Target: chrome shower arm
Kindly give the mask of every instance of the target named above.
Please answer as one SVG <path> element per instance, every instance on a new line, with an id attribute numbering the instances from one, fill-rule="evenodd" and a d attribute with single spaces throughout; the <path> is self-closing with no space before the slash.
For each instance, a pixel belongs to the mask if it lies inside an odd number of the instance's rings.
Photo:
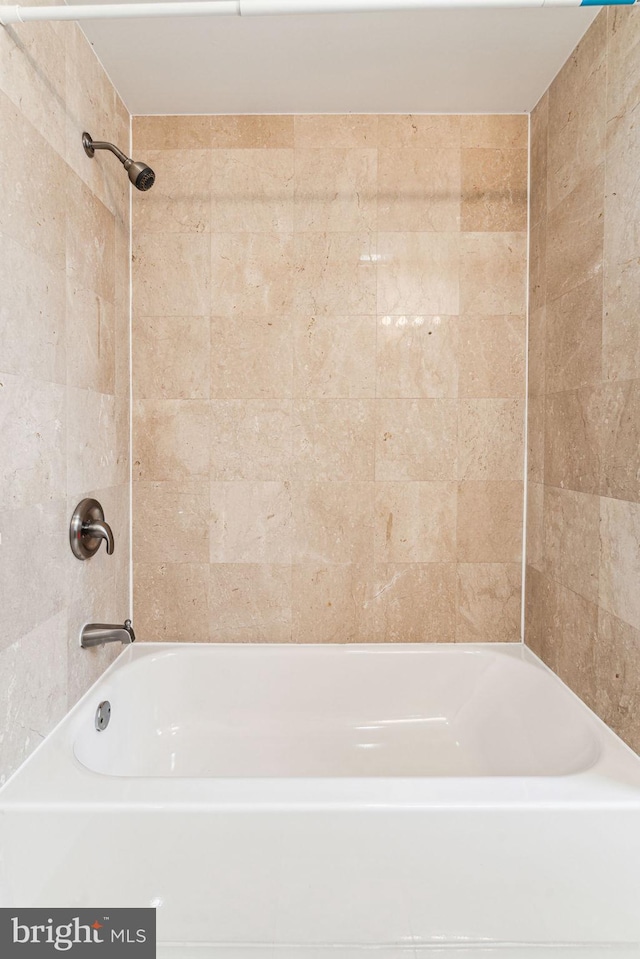
<path id="1" fill-rule="evenodd" d="M 111 152 L 119 159 L 121 163 L 125 164 L 129 158 L 116 146 L 110 142 L 102 141 L 91 141 L 91 146 L 93 150 L 107 150 Z"/>
<path id="2" fill-rule="evenodd" d="M 135 161 L 130 158 L 113 143 L 105 141 L 94 141 L 86 130 L 82 135 L 82 144 L 86 155 L 90 158 L 94 158 L 96 150 L 105 150 L 112 153 L 123 165 L 128 174 L 130 180 L 137 189 L 144 192 L 151 188 L 155 181 L 155 174 L 149 166 L 141 161 Z"/>

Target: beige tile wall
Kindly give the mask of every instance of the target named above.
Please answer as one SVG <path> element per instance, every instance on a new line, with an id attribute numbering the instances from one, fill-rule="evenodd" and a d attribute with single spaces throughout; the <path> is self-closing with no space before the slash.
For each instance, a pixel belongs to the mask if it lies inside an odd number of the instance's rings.
<path id="1" fill-rule="evenodd" d="M 640 21 L 633 10 L 614 8 L 601 13 L 535 110 L 532 118 L 530 371 L 528 547 L 526 642 L 636 750 L 640 750 L 640 277 Z"/>
<path id="2" fill-rule="evenodd" d="M 528 122 L 526 117 L 392 116 L 142 117 L 134 121 L 134 147 L 158 172 L 153 192 L 134 197 L 134 542 L 136 623 L 143 639 L 214 641 L 516 641 L 519 637 L 521 573 Z"/>
<path id="3" fill-rule="evenodd" d="M 118 164 L 105 158 L 89 161 L 81 147 L 81 131 L 128 145 L 129 117 L 80 30 L 72 24 L 32 24 L 0 31 L 0 502 L 0 783 L 19 765 L 113 658 L 112 650 L 81 651 L 77 634 L 84 621 L 123 620 L 129 610 L 128 367 L 129 224 L 127 180 Z M 68 525 L 74 505 L 87 494 L 100 498 L 116 535 L 116 554 L 108 558 L 103 550 L 87 564 L 74 559 L 68 544 Z"/>

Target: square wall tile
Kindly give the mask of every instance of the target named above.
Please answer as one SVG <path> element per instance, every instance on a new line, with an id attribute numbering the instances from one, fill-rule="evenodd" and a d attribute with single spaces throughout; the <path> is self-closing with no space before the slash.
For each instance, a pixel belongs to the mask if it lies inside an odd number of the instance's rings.
<path id="1" fill-rule="evenodd" d="M 11 509 L 0 511 L 0 528 L 2 532 L 2 548 L 0 552 L 0 577 L 3 584 L 3 602 L 0 606 L 0 650 L 4 649 L 42 624 L 67 610 L 67 588 L 66 573 L 73 558 L 68 545 L 68 539 L 60 533 L 66 531 L 70 519 L 65 498 L 20 509 Z M 24 583 L 38 583 L 40 588 L 29 590 L 29 602 L 25 602 Z"/>
<path id="2" fill-rule="evenodd" d="M 372 314 L 376 312 L 376 270 L 375 233 L 364 233 L 335 232 L 331 233 L 298 233 L 295 238 L 294 277 L 294 296 L 295 312 L 301 314 L 339 315 L 346 314 Z"/>
<path id="3" fill-rule="evenodd" d="M 458 349 L 459 325 L 456 317 L 409 316 L 379 316 L 377 334 L 377 395 L 382 398 L 435 398 L 456 397 L 458 393 L 459 366 L 464 360 Z"/>
<path id="4" fill-rule="evenodd" d="M 638 333 L 636 308 L 640 289 L 640 240 L 637 227 L 637 211 L 640 200 L 640 186 L 635 175 L 635 158 L 640 147 L 640 125 L 634 109 L 612 116 L 607 126 L 604 210 L 604 257 L 603 372 L 606 380 L 638 378 L 640 367 L 640 337 Z M 628 39 L 631 27 L 629 23 L 620 32 Z M 634 73 L 630 73 L 627 82 L 633 86 Z M 609 65 L 621 71 L 621 63 Z M 633 70 L 634 59 L 632 55 L 630 65 Z"/>
<path id="5" fill-rule="evenodd" d="M 384 232 L 451 232 L 460 228 L 460 151 L 456 149 L 445 149 L 403 148 L 399 149 L 380 149 L 378 161 L 378 229 Z"/>
<path id="6" fill-rule="evenodd" d="M 133 320 L 133 377 L 136 384 L 136 394 L 139 399 L 159 400 L 208 399 L 210 392 L 210 322 L 208 316 L 179 317 L 143 316 L 136 315 Z"/>
<path id="7" fill-rule="evenodd" d="M 208 596 L 209 592 L 209 563 L 165 563 L 158 564 L 137 562 L 134 566 L 134 606 L 136 613 L 136 631 L 138 640 L 154 642 L 207 642 L 209 638 Z"/>
<path id="8" fill-rule="evenodd" d="M 194 400 L 137 400 L 133 409 L 134 478 L 142 481 L 169 482 L 208 477 L 210 464 L 209 435 L 210 410 L 208 401 Z"/>
<path id="9" fill-rule="evenodd" d="M 465 232 L 518 232 L 527 230 L 528 200 L 528 153 L 527 149 L 511 150 L 479 149 L 462 149 L 462 182 L 461 227 Z"/>
<path id="10" fill-rule="evenodd" d="M 374 526 L 374 482 L 317 482 L 313 483 L 295 483 L 292 487 L 292 501 L 294 532 L 293 563 L 312 565 L 326 565 L 351 563 L 365 565 L 371 562 L 373 554 Z"/>
<path id="11" fill-rule="evenodd" d="M 211 238 L 211 289 L 210 308 L 207 313 L 230 316 L 245 315 L 259 316 L 291 313 L 293 305 L 293 236 L 286 233 L 214 233 Z"/>
<path id="12" fill-rule="evenodd" d="M 151 233 L 137 235 L 132 258 L 133 266 L 134 311 L 136 315 L 161 316 L 207 316 L 211 313 L 210 292 L 211 288 L 210 239 L 209 235 L 190 233 Z"/>
<path id="13" fill-rule="evenodd" d="M 7 189 L 0 212 L 0 232 L 57 268 L 64 268 L 66 231 L 67 193 L 80 188 L 79 182 L 68 180 L 63 159 L 33 127 L 4 93 L 0 93 L 0 122 L 5 133 L 0 150 L 0 174 L 6 184 L 21 184 L 24 179 L 24 156 L 30 156 L 29 177 L 30 189 Z"/>
<path id="14" fill-rule="evenodd" d="M 381 399 L 376 402 L 376 450 L 375 477 L 377 481 L 455 481 L 457 464 L 457 402 L 453 400 L 426 399 L 422 400 L 396 399 Z"/>
<path id="15" fill-rule="evenodd" d="M 465 481 L 459 484 L 457 508 L 457 541 L 458 563 L 519 563 L 522 555 L 522 528 L 523 524 L 522 481 L 502 482 Z"/>
<path id="16" fill-rule="evenodd" d="M 375 406 L 372 400 L 307 399 L 294 401 L 292 421 L 292 476 L 297 480 L 323 480 L 327 481 L 374 480 L 374 468 Z"/>
<path id="17" fill-rule="evenodd" d="M 292 630 L 294 641 L 301 643 L 365 643 L 375 641 L 376 633 L 373 608 L 371 602 L 374 586 L 373 568 L 369 563 L 363 567 L 353 564 L 332 565 L 307 564 L 292 566 Z"/>
<path id="18" fill-rule="evenodd" d="M 43 740 L 48 733 L 65 715 L 67 707 L 67 612 L 61 612 L 19 639 L 0 653 L 0 727 L 3 733 L 0 743 L 0 785 L 8 778 L 6 770 L 15 770 Z"/>
<path id="19" fill-rule="evenodd" d="M 459 398 L 523 398 L 525 386 L 525 316 L 476 316 L 470 315 L 461 317 L 458 324 L 459 337 L 458 342 L 459 367 L 458 394 Z"/>
<path id="20" fill-rule="evenodd" d="M 456 604 L 456 567 L 454 563 L 432 563 L 428 564 L 375 565 L 373 594 L 369 602 L 374 614 L 376 639 L 381 642 L 453 642 L 455 638 Z"/>
<path id="21" fill-rule="evenodd" d="M 242 642 L 247 643 L 270 642 L 287 642 L 291 640 L 291 567 L 287 565 L 257 564 L 217 564 L 210 565 L 209 613 L 210 617 L 209 631 L 212 642 Z"/>
<path id="22" fill-rule="evenodd" d="M 456 526 L 457 488 L 455 483 L 421 482 L 382 483 L 375 483 L 376 490 L 375 509 L 375 562 L 380 563 L 405 563 L 456 562 Z"/>
<path id="23" fill-rule="evenodd" d="M 599 401 L 601 440 L 601 464 L 600 487 L 603 495 L 636 503 L 640 501 L 640 444 L 638 440 L 638 424 L 640 420 L 640 380 L 604 384 L 598 392 Z"/>
<path id="24" fill-rule="evenodd" d="M 295 183 L 294 228 L 297 233 L 356 233 L 375 230 L 377 226 L 377 205 L 376 182 L 378 156 L 375 149 L 300 149 L 295 150 Z"/>
<path id="25" fill-rule="evenodd" d="M 377 305 L 379 314 L 402 315 L 458 315 L 460 305 L 459 284 L 460 280 L 459 237 L 457 233 L 442 233 L 380 232 L 378 236 L 377 265 Z"/>
<path id="26" fill-rule="evenodd" d="M 136 482 L 133 489 L 133 532 L 134 560 L 150 564 L 173 563 L 209 563 L 209 487 L 198 480 L 184 480 L 180 482 Z"/>
<path id="27" fill-rule="evenodd" d="M 232 563 L 255 564 L 262 563 L 291 564 L 292 557 L 293 525 L 292 521 L 291 488 L 289 482 L 212 482 L 210 489 L 210 562 L 226 564 Z"/>
<path id="28" fill-rule="evenodd" d="M 294 317 L 292 335 L 294 371 L 294 395 L 299 398 L 374 398 L 376 390 L 376 318 L 372 316 L 339 316 L 306 315 Z"/>
<path id="29" fill-rule="evenodd" d="M 68 427 L 66 394 L 62 386 L 21 376 L 6 374 L 2 376 L 0 391 L 0 422 L 3 438 L 3 454 L 0 469 L 0 509 L 17 509 L 56 500 L 66 488 L 67 472 L 66 439 Z"/>
<path id="30" fill-rule="evenodd" d="M 549 578 L 556 580 L 593 603 L 597 603 L 600 566 L 599 545 L 600 502 L 597 496 L 546 486 L 544 492 L 544 513 L 543 522 L 544 544 L 544 571 Z"/>
<path id="31" fill-rule="evenodd" d="M 523 400 L 479 399 L 460 401 L 458 411 L 458 478 L 462 480 L 516 480 L 522 478 L 524 466 L 523 450 L 525 405 Z"/>
<path id="32" fill-rule="evenodd" d="M 601 273 L 549 303 L 546 308 L 545 325 L 545 388 L 551 393 L 599 385 L 602 376 L 603 298 Z"/>
<path id="33" fill-rule="evenodd" d="M 519 642 L 521 629 L 522 569 L 520 564 L 460 563 L 457 569 L 457 601 L 456 642 Z"/>
<path id="34" fill-rule="evenodd" d="M 549 91 L 548 122 L 548 202 L 550 211 L 582 180 L 589 177 L 604 159 L 607 88 L 607 31 L 605 18 L 592 25 L 558 75 L 558 83 L 553 83 Z"/>
<path id="35" fill-rule="evenodd" d="M 600 501 L 600 555 L 599 606 L 635 629 L 640 629 L 640 592 L 637 587 L 640 570 L 640 504 L 602 497 Z"/>
<path id="36" fill-rule="evenodd" d="M 602 164 L 593 174 L 580 182 L 549 214 L 547 230 L 547 294 L 549 300 L 553 300 L 602 272 L 604 228 L 604 168 Z"/>
<path id="37" fill-rule="evenodd" d="M 3 256 L 0 262 L 0 283 L 2 287 L 2 322 L 0 326 L 0 367 L 2 372 L 32 377 L 61 384 L 66 383 L 66 274 L 64 266 L 57 266 L 23 247 L 4 233 L 2 239 Z M 29 284 L 24 282 L 25 275 L 29 277 Z"/>
<path id="38" fill-rule="evenodd" d="M 600 397 L 597 388 L 588 388 L 546 395 L 544 422 L 544 470 L 545 482 L 552 486 L 569 488 L 586 493 L 598 493 L 600 489 L 600 451 L 601 447 L 600 416 Z"/>
<path id="39" fill-rule="evenodd" d="M 210 407 L 210 476 L 216 480 L 288 480 L 291 470 L 292 442 L 292 417 L 291 400 L 244 400 L 212 401 Z"/>
<path id="40" fill-rule="evenodd" d="M 113 303 L 106 300 L 92 290 L 77 288 L 68 276 L 66 286 L 66 318 L 64 322 L 66 337 L 66 362 L 68 382 L 78 387 L 113 395 L 116 391 L 116 311 Z"/>
<path id="41" fill-rule="evenodd" d="M 293 367 L 292 317 L 277 315 L 252 316 L 240 314 L 233 316 L 212 316 L 210 323 L 211 358 L 210 368 L 211 397 L 215 399 L 250 399 L 287 398 L 292 395 Z"/>
<path id="42" fill-rule="evenodd" d="M 488 315 L 503 314 L 524 314 L 526 306 L 526 294 L 525 272 L 527 244 L 525 233 L 475 233 L 461 234 L 460 283 L 460 308 L 463 313 Z"/>
<path id="43" fill-rule="evenodd" d="M 115 396 L 69 387 L 67 393 L 67 492 L 72 495 L 88 490 L 117 485 L 125 480 L 122 471 L 121 453 L 124 443 L 121 417 L 128 419 L 128 406 L 126 402 L 119 406 L 119 401 Z"/>
<path id="44" fill-rule="evenodd" d="M 244 149 L 226 150 L 218 149 L 212 151 L 208 157 L 210 182 L 210 199 L 208 189 L 203 198 L 204 206 L 210 204 L 210 218 L 211 230 L 217 233 L 292 233 L 294 224 L 294 150 L 257 150 Z"/>
<path id="45" fill-rule="evenodd" d="M 132 194 L 133 226 L 134 234 L 167 233 L 211 233 L 211 154 L 209 150 L 159 149 L 144 151 L 145 161 L 154 170 L 156 177 L 152 190 L 140 194 L 137 190 Z"/>
<path id="46" fill-rule="evenodd" d="M 531 114 L 530 145 L 530 217 L 532 227 L 547 215 L 547 177 L 549 97 L 548 90 L 539 101 Z"/>

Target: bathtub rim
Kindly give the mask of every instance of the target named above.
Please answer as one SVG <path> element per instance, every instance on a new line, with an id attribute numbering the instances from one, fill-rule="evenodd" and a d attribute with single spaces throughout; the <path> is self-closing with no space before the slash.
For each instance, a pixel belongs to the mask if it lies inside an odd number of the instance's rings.
<path id="1" fill-rule="evenodd" d="M 0 789 L 0 811 L 134 810 L 165 811 L 176 809 L 202 812 L 215 810 L 358 809 L 544 809 L 581 810 L 599 808 L 640 809 L 640 757 L 603 722 L 530 648 L 520 643 L 359 643 L 305 644 L 142 642 L 125 648 L 89 688 Z M 591 767 L 557 776 L 293 778 L 218 778 L 116 777 L 89 769 L 74 756 L 74 725 L 79 714 L 89 709 L 96 692 L 117 672 L 131 663 L 160 652 L 186 651 L 191 649 L 325 650 L 337 654 L 365 652 L 390 653 L 418 652 L 425 654 L 449 651 L 461 654 L 487 652 L 507 655 L 541 670 L 577 704 L 597 739 L 601 754 Z"/>

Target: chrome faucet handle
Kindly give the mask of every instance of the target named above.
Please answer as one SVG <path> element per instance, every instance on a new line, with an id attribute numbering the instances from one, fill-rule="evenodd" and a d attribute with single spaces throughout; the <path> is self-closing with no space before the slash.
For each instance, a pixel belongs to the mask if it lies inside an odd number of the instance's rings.
<path id="1" fill-rule="evenodd" d="M 71 549 L 76 557 L 81 560 L 86 560 L 93 556 L 99 548 L 102 541 L 106 542 L 107 553 L 111 555 L 114 551 L 114 537 L 111 527 L 104 521 L 104 514 L 101 504 L 95 499 L 85 498 L 76 506 L 71 520 L 69 533 Z"/>
<path id="2" fill-rule="evenodd" d="M 114 538 L 112 530 L 108 523 L 104 521 L 97 520 L 93 522 L 83 524 L 82 529 L 82 536 L 97 539 L 103 539 L 106 543 L 106 550 L 108 555 L 112 555 L 114 551 Z"/>

